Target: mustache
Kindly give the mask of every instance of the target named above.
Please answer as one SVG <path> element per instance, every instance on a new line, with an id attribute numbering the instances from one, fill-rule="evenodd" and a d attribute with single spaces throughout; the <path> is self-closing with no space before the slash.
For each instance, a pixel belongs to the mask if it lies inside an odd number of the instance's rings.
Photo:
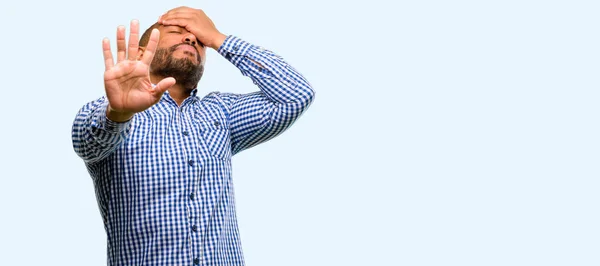
<path id="1" fill-rule="evenodd" d="M 193 47 L 197 54 L 199 54 L 199 53 L 198 49 L 194 46 L 186 43 L 179 43 L 181 44 L 177 44 L 170 47 L 169 50 L 170 53 L 174 52 L 179 46 L 186 45 Z"/>
<path id="2" fill-rule="evenodd" d="M 168 54 L 172 54 L 179 46 L 186 45 L 193 47 L 196 52 L 196 54 L 198 62 L 201 62 L 202 60 L 202 59 L 198 50 L 194 45 L 192 45 L 185 43 L 182 43 L 174 45 L 169 48 L 168 49 Z"/>

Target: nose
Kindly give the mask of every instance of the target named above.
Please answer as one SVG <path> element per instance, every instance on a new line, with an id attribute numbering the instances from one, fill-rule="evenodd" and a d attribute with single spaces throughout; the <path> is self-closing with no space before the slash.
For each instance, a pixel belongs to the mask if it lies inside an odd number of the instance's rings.
<path id="1" fill-rule="evenodd" d="M 198 43 L 197 39 L 196 38 L 193 34 L 189 33 L 191 34 L 187 34 L 183 37 L 183 41 L 188 44 L 194 46 Z"/>

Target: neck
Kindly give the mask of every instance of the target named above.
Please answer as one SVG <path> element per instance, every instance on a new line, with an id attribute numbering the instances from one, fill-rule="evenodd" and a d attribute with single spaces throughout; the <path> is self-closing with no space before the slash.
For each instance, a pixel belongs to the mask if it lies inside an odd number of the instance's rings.
<path id="1" fill-rule="evenodd" d="M 182 102 L 187 98 L 190 96 L 192 90 L 184 88 L 180 85 L 176 84 L 170 88 L 168 89 L 170 97 L 174 99 L 178 106 L 181 106 Z"/>
<path id="2" fill-rule="evenodd" d="M 183 85 L 181 84 L 176 83 L 168 89 L 170 97 L 174 99 L 178 106 L 180 106 L 184 100 L 190 96 L 191 92 L 193 89 L 183 87 Z M 153 76 L 152 75 L 151 80 L 153 84 L 157 84 L 160 80 L 164 79 L 164 77 L 159 77 Z"/>

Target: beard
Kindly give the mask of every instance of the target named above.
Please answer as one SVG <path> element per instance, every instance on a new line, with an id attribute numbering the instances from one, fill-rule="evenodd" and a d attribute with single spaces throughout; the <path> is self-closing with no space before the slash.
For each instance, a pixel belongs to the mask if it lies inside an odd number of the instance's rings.
<path id="1" fill-rule="evenodd" d="M 196 51 L 197 63 L 195 63 L 189 58 L 176 58 L 172 55 L 179 45 L 187 45 L 184 43 L 173 46 L 169 48 L 159 48 L 156 50 L 154 58 L 151 63 L 150 68 L 151 74 L 163 77 L 163 78 L 170 77 L 175 78 L 177 84 L 181 85 L 186 89 L 191 90 L 195 89 L 203 74 L 204 68 L 202 63 L 200 54 Z"/>

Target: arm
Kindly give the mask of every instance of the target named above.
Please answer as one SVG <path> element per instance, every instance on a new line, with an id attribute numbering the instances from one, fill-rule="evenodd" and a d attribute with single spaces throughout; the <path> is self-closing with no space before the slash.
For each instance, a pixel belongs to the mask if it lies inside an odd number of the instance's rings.
<path id="1" fill-rule="evenodd" d="M 81 108 L 75 118 L 72 129 L 72 137 L 73 147 L 77 155 L 81 157 L 84 161 L 89 163 L 101 160 L 111 154 L 123 141 L 129 135 L 130 125 L 130 121 L 122 122 L 115 122 L 107 118 L 107 113 L 108 101 L 103 97 L 87 104 Z"/>
<path id="2" fill-rule="evenodd" d="M 125 41 L 125 27 L 119 26 L 117 30 L 117 63 L 114 64 L 109 40 L 105 38 L 102 43 L 105 64 L 104 85 L 107 96 L 88 104 L 81 109 L 75 119 L 72 130 L 73 147 L 78 155 L 87 162 L 94 162 L 104 158 L 114 151 L 128 134 L 130 119 L 138 112 L 145 110 L 159 101 L 163 93 L 176 82 L 173 78 L 165 78 L 153 86 L 149 76 L 149 67 L 154 55 L 159 38 L 159 31 L 154 28 L 145 51 L 142 55 L 140 60 L 137 60 L 139 50 L 139 23 L 135 19 L 131 23 L 131 32 L 129 38 L 129 47 Z"/>
<path id="3" fill-rule="evenodd" d="M 232 144 L 232 149 L 234 154 L 242 150 L 260 143 L 272 138 L 284 131 L 306 110 L 314 98 L 314 92 L 310 85 L 303 76 L 290 66 L 280 57 L 269 51 L 253 45 L 233 36 L 227 36 L 218 31 L 213 23 L 202 10 L 185 7 L 178 7 L 167 12 L 160 17 L 158 22 L 164 25 L 176 25 L 184 28 L 195 35 L 200 42 L 216 50 L 237 67 L 246 76 L 250 77 L 259 88 L 259 92 L 244 95 L 224 94 L 219 96 L 229 116 Z"/>
<path id="4" fill-rule="evenodd" d="M 229 36 L 218 51 L 241 71 L 243 75 L 250 77 L 259 88 L 260 92 L 241 95 L 227 94 L 222 97 L 229 114 L 233 154 L 266 141 L 278 135 L 291 126 L 310 105 L 315 97 L 315 93 L 308 81 L 297 71 L 286 63 L 282 58 L 268 50 L 253 45 L 233 36 Z"/>

